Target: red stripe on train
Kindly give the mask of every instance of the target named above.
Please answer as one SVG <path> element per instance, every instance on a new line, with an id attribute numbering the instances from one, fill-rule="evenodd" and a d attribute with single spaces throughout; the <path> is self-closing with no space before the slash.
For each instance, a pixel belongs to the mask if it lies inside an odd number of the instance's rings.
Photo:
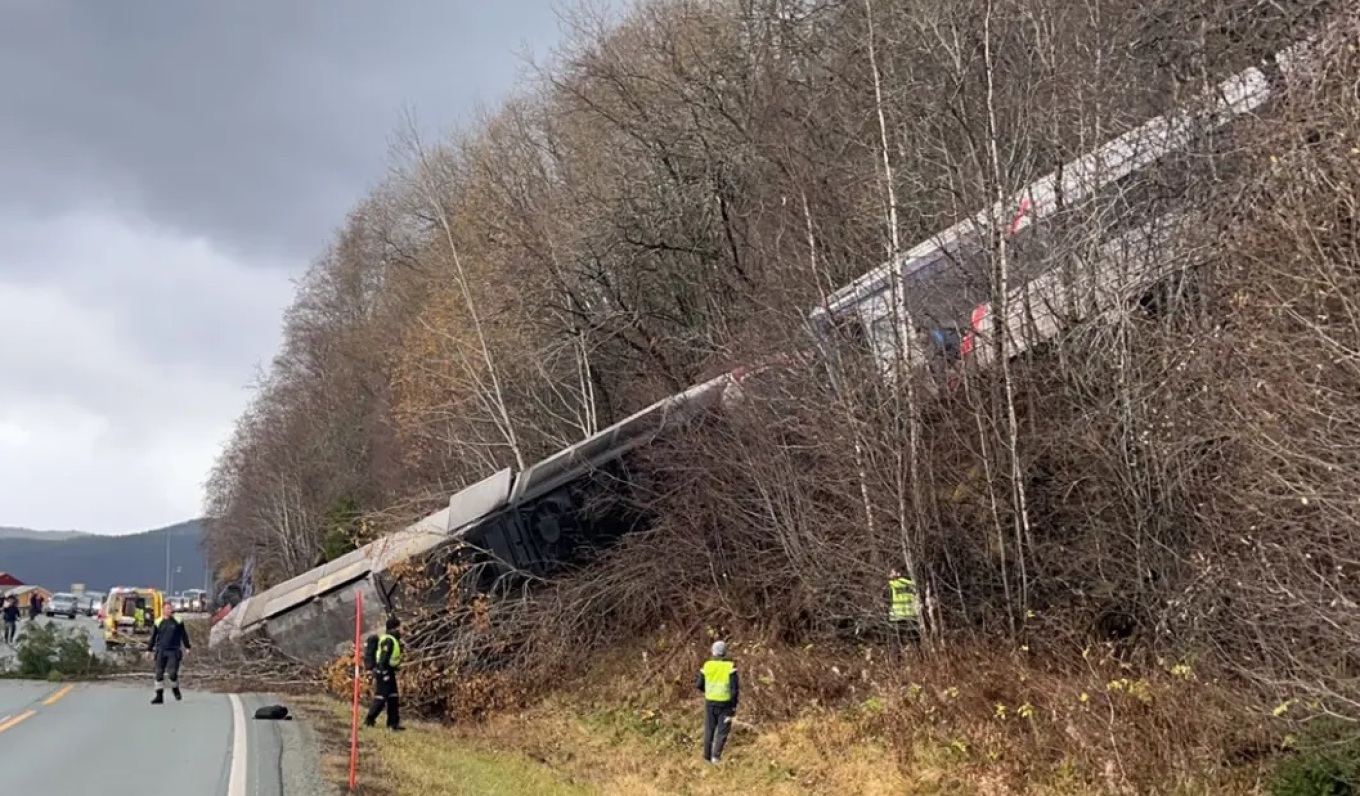
<path id="1" fill-rule="evenodd" d="M 1008 234 L 1014 234 L 1032 206 L 1029 198 L 1027 196 L 1022 202 L 1008 229 Z"/>
<path id="2" fill-rule="evenodd" d="M 973 350 L 976 344 L 976 333 L 985 319 L 989 308 L 988 304 L 983 304 L 974 309 L 970 317 L 970 324 L 969 329 L 960 344 L 960 350 L 961 356 L 967 357 Z"/>

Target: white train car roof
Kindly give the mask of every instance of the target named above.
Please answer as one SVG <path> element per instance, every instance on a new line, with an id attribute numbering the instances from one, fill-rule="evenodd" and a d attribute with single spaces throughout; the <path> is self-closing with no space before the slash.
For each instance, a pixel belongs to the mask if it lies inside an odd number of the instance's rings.
<path id="1" fill-rule="evenodd" d="M 1011 235 L 1027 227 L 1055 210 L 1060 196 L 1067 202 L 1079 202 L 1112 182 L 1149 165 L 1170 152 L 1186 145 L 1195 135 L 1221 127 L 1233 119 L 1262 106 L 1271 96 L 1270 82 L 1262 68 L 1255 65 L 1224 80 L 1184 108 L 1154 118 L 1025 186 L 1012 196 L 936 234 L 833 293 L 824 304 L 813 309 L 812 318 L 835 317 L 891 286 L 893 278 L 904 278 L 955 252 L 959 243 L 975 237 L 998 219 L 1012 218 Z M 1285 70 L 1295 68 L 1306 42 L 1282 51 L 1274 60 Z"/>
<path id="2" fill-rule="evenodd" d="M 659 401 L 575 444 L 531 466 L 517 477 L 509 502 L 514 505 L 521 504 L 570 482 L 584 473 L 651 441 L 664 432 L 693 418 L 717 403 L 724 393 L 739 378 L 733 373 L 726 373 Z"/>

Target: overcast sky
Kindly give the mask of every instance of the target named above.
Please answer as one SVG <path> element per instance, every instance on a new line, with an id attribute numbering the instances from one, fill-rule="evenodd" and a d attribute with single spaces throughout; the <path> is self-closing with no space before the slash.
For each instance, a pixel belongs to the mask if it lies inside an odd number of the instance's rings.
<path id="1" fill-rule="evenodd" d="M 0 525 L 126 534 L 198 516 L 206 473 L 248 398 L 256 367 L 274 353 L 293 280 L 323 247 L 348 210 L 386 171 L 388 142 L 405 107 L 413 107 L 426 132 L 449 130 L 482 104 L 492 104 L 524 73 L 524 53 L 545 54 L 560 35 L 560 0 L 0 0 Z"/>

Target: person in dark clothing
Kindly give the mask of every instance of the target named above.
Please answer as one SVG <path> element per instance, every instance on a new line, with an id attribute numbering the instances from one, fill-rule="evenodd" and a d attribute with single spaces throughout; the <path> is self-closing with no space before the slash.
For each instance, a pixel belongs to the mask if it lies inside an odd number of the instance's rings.
<path id="1" fill-rule="evenodd" d="M 697 688 L 705 697 L 705 722 L 702 746 L 704 761 L 712 764 L 718 764 L 739 702 L 739 679 L 735 665 L 727 656 L 727 648 L 724 641 L 718 640 L 711 646 L 712 657 L 704 664 L 697 678 Z"/>
<path id="2" fill-rule="evenodd" d="M 30 620 L 37 620 L 42 613 L 43 601 L 42 597 L 35 592 L 30 598 L 29 607 Z"/>
<path id="3" fill-rule="evenodd" d="M 380 636 L 373 673 L 374 699 L 365 719 L 365 727 L 375 727 L 378 716 L 386 709 L 387 715 L 386 725 L 390 730 L 399 731 L 406 729 L 400 724 L 399 707 L 399 694 L 397 678 L 402 655 L 402 647 L 400 635 L 400 620 L 395 617 L 389 617 L 386 622 L 386 632 Z"/>
<path id="4" fill-rule="evenodd" d="M 151 704 L 163 704 L 164 681 L 168 676 L 174 697 L 177 701 L 182 699 L 182 693 L 178 681 L 180 665 L 184 656 L 191 648 L 191 641 L 186 627 L 174 614 L 174 607 L 167 602 L 163 609 L 163 616 L 157 619 L 152 630 L 147 649 L 152 654 L 155 665 L 155 692 Z"/>
<path id="5" fill-rule="evenodd" d="M 4 634 L 4 643 L 12 645 L 17 637 L 17 624 L 21 616 L 21 612 L 16 598 L 11 596 L 6 598 L 4 602 L 3 612 Z"/>

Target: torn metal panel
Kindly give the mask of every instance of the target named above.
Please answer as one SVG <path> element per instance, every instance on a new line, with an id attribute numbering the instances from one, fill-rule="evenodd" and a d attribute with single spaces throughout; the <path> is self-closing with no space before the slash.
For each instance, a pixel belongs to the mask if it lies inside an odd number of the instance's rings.
<path id="1" fill-rule="evenodd" d="M 233 613 L 239 612 L 241 614 L 237 629 L 232 638 L 257 625 L 265 619 L 265 609 L 271 597 L 271 590 L 267 590 L 248 599 L 239 604 Z"/>
<path id="2" fill-rule="evenodd" d="M 231 639 L 238 633 L 244 612 L 242 608 L 242 604 L 238 604 L 210 628 L 209 637 L 209 646 L 213 646 Z"/>

